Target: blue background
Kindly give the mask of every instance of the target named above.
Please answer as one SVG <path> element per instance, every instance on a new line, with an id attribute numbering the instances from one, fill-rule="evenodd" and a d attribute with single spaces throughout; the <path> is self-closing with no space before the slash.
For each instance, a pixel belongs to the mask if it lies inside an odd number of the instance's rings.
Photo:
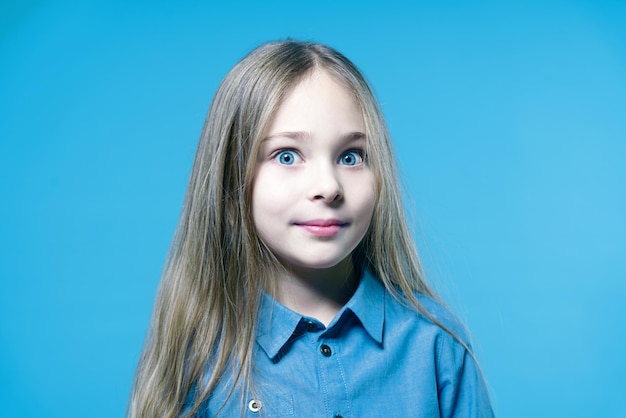
<path id="1" fill-rule="evenodd" d="M 460 1 L 402 2 L 269 1 L 219 5 L 198 1 L 111 1 L 79 2 L 11 0 L 0 5 L 0 417 L 122 417 L 150 314 L 161 269 L 175 227 L 200 130 L 213 93 L 227 70 L 257 43 L 289 36 L 328 43 L 344 52 L 364 70 L 381 102 L 393 135 L 419 245 L 432 280 L 470 328 L 500 417 L 625 417 L 626 219 L 626 1 L 542 1 L 518 3 Z"/>

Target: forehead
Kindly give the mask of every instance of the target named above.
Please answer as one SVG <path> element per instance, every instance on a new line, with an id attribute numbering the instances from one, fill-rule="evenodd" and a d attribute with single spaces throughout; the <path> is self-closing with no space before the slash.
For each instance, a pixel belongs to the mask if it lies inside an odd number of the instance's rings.
<path id="1" fill-rule="evenodd" d="M 312 132 L 319 129 L 326 130 L 334 129 L 339 130 L 364 132 L 364 119 L 360 104 L 352 90 L 348 89 L 345 84 L 337 81 L 337 77 L 330 74 L 325 70 L 317 69 L 302 79 L 287 93 L 271 119 L 265 136 L 269 136 L 279 131 L 299 131 Z"/>

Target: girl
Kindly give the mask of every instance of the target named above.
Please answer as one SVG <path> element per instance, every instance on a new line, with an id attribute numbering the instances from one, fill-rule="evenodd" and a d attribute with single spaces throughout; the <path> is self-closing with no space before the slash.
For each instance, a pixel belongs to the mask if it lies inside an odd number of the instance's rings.
<path id="1" fill-rule="evenodd" d="M 220 416 L 313 417 L 489 417 L 493 415 L 485 386 L 463 328 L 438 301 L 426 282 L 403 213 L 390 140 L 381 111 L 364 77 L 346 57 L 325 45 L 288 41 L 261 45 L 238 63 L 227 75 L 215 95 L 203 129 L 179 223 L 161 281 L 150 330 L 136 373 L 129 408 L 130 417 Z"/>

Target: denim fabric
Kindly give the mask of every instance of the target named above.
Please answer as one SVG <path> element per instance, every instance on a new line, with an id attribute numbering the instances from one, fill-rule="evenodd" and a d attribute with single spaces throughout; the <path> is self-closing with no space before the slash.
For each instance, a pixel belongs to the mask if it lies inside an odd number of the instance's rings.
<path id="1" fill-rule="evenodd" d="M 474 360 L 465 348 L 449 334 L 422 315 L 395 300 L 370 273 L 366 272 L 353 296 L 327 328 L 317 320 L 297 314 L 265 295 L 260 312 L 254 358 L 256 398 L 238 388 L 217 416 L 238 417 L 242 409 L 245 417 L 429 417 L 494 417 L 487 390 Z M 429 313 L 468 344 L 466 332 L 452 314 L 430 298 L 418 295 L 419 300 Z M 226 397 L 231 379 L 228 375 L 200 410 L 199 417 L 213 417 Z"/>

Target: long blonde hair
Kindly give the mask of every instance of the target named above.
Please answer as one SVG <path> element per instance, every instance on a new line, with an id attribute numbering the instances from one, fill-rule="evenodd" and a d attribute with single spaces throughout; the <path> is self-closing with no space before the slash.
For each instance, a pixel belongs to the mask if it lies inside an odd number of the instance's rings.
<path id="1" fill-rule="evenodd" d="M 221 376 L 228 372 L 233 374 L 234 386 L 244 381 L 250 383 L 256 319 L 262 290 L 274 292 L 281 266 L 257 236 L 251 217 L 251 190 L 254 177 L 257 148 L 263 133 L 282 100 L 301 79 L 315 69 L 325 70 L 352 93 L 363 112 L 368 160 L 376 179 L 377 201 L 369 231 L 353 253 L 354 264 L 361 268 L 368 267 L 393 295 L 423 312 L 413 293 L 433 294 L 425 281 L 403 209 L 390 139 L 382 113 L 368 84 L 358 69 L 342 54 L 324 45 L 289 40 L 264 44 L 254 50 L 233 67 L 217 90 L 203 128 L 179 222 L 163 272 L 149 331 L 137 369 L 127 413 L 132 417 L 173 417 L 179 415 L 192 386 L 197 383 L 191 415 L 211 393 Z"/>

